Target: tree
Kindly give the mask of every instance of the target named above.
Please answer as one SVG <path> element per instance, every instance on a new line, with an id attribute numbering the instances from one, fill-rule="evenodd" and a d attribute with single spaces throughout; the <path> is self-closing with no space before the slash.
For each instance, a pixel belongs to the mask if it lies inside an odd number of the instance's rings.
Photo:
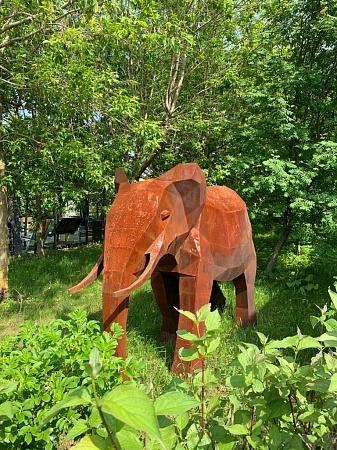
<path id="1" fill-rule="evenodd" d="M 225 73 L 231 71 L 228 55 L 231 40 L 235 32 L 236 22 L 231 18 L 239 13 L 234 10 L 232 2 L 194 1 L 184 3 L 177 1 L 168 0 L 163 2 L 147 2 L 141 1 L 123 2 L 117 11 L 106 9 L 104 16 L 105 22 L 110 21 L 106 44 L 111 49 L 110 58 L 111 67 L 115 67 L 119 78 L 129 96 L 134 98 L 136 107 L 131 115 L 127 116 L 122 124 L 110 117 L 113 138 L 127 135 L 128 147 L 122 157 L 123 163 L 136 180 L 142 176 L 155 175 L 178 162 L 191 160 L 198 161 L 206 167 L 207 152 L 204 148 L 205 141 L 213 132 L 209 129 L 217 112 L 217 100 L 213 90 L 222 82 Z M 224 50 L 224 42 L 228 48 Z"/>
<path id="2" fill-rule="evenodd" d="M 27 94 L 29 98 L 29 80 L 26 75 L 30 66 L 42 52 L 43 42 L 56 30 L 61 33 L 66 20 L 73 16 L 76 23 L 76 15 L 82 10 L 89 16 L 97 6 L 97 1 L 83 2 L 72 0 L 63 2 L 52 1 L 48 5 L 37 2 L 32 2 L 28 4 L 22 0 L 9 1 L 5 0 L 1 6 L 0 13 L 1 26 L 0 33 L 0 51 L 2 55 L 2 61 L 0 69 L 0 208 L 0 299 L 6 298 L 8 287 L 8 234 L 7 223 L 8 219 L 7 204 L 7 187 L 11 186 L 13 175 L 7 171 L 6 164 L 10 143 L 16 138 L 20 137 L 35 144 L 40 142 L 27 134 L 19 136 L 13 124 L 17 121 L 26 113 L 27 103 Z"/>
<path id="3" fill-rule="evenodd" d="M 230 128 L 232 147 L 228 154 L 227 173 L 231 173 L 231 184 L 239 190 L 250 205 L 251 214 L 263 221 L 283 216 L 284 229 L 267 268 L 271 271 L 278 255 L 290 231 L 297 239 L 305 237 L 305 232 L 325 233 L 327 224 L 330 229 L 336 215 L 336 183 L 335 178 L 325 176 L 336 169 L 336 126 L 335 113 L 337 104 L 336 79 L 337 48 L 336 43 L 336 5 L 330 2 L 290 0 L 282 3 L 270 2 L 261 5 L 260 13 L 250 25 L 254 27 L 255 33 L 250 28 L 240 51 L 241 57 L 245 55 L 247 63 L 242 66 L 241 78 L 236 85 L 237 117 Z"/>

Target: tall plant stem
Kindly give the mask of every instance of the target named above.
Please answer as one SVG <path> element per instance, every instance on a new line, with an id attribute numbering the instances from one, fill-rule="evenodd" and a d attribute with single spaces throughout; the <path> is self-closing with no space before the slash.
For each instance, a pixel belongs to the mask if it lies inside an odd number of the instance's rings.
<path id="1" fill-rule="evenodd" d="M 288 397 L 288 399 L 290 406 L 292 417 L 294 429 L 296 432 L 296 421 L 294 412 L 291 398 L 291 394 L 289 394 Z"/>
<path id="2" fill-rule="evenodd" d="M 116 438 L 111 432 L 105 419 L 104 414 L 99 404 L 99 399 L 98 399 L 96 390 L 95 381 L 93 377 L 92 376 L 93 395 L 94 393 L 95 402 L 101 419 L 104 426 L 107 431 L 108 436 L 112 446 L 118 450 L 122 450 Z"/>
<path id="3" fill-rule="evenodd" d="M 253 406 L 251 410 L 250 425 L 250 436 L 252 436 L 253 427 L 254 423 L 255 413 L 255 406 Z M 249 449 L 253 448 L 251 447 L 253 446 L 249 445 Z"/>
<path id="4" fill-rule="evenodd" d="M 202 378 L 201 397 L 201 410 L 202 428 L 202 436 L 204 436 L 205 432 L 205 362 L 203 357 L 201 357 L 201 364 Z"/>
<path id="5" fill-rule="evenodd" d="M 201 373 L 202 377 L 201 396 L 201 420 L 202 436 L 204 436 L 205 432 L 205 360 L 203 355 L 199 353 L 199 357 L 201 361 Z M 200 332 L 199 323 L 196 324 L 197 330 L 197 335 L 200 340 Z"/>

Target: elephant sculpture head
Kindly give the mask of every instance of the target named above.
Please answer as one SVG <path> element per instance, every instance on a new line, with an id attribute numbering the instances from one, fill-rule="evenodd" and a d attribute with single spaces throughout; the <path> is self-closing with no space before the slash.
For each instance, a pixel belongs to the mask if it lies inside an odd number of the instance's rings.
<path id="1" fill-rule="evenodd" d="M 102 256 L 92 271 L 82 282 L 70 289 L 68 293 L 74 293 L 82 289 L 97 277 L 104 266 L 103 285 L 103 325 L 105 330 L 109 330 L 112 322 L 117 321 L 125 328 L 128 300 L 130 293 L 142 285 L 151 275 L 163 256 L 171 253 L 173 257 L 199 219 L 206 200 L 206 182 L 203 172 L 197 164 L 190 163 L 177 166 L 155 179 L 130 184 L 123 170 L 117 169 L 115 175 L 115 184 L 117 195 L 106 218 L 104 248 Z M 118 352 L 121 356 L 125 356 L 125 335 L 124 341 L 120 343 Z"/>
<path id="2" fill-rule="evenodd" d="M 112 322 L 119 322 L 126 331 L 129 295 L 150 278 L 153 291 L 163 317 L 163 337 L 174 336 L 177 328 L 193 331 L 193 325 L 179 316 L 174 306 L 194 312 L 210 301 L 218 281 L 234 280 L 237 297 L 236 322 L 244 325 L 255 322 L 254 295 L 254 285 L 256 266 L 255 253 L 247 211 L 243 200 L 233 191 L 225 187 L 207 187 L 203 172 L 196 163 L 178 165 L 157 178 L 130 184 L 123 170 L 117 169 L 115 175 L 116 197 L 106 218 L 104 247 L 101 257 L 87 277 L 68 291 L 73 294 L 87 286 L 104 268 L 102 292 L 103 327 L 109 332 Z M 116 349 L 117 356 L 126 357 L 126 333 Z M 172 370 L 179 372 L 178 347 L 184 345 L 178 337 Z M 222 295 L 219 288 L 216 295 Z"/>
<path id="3" fill-rule="evenodd" d="M 161 258 L 172 250 L 173 257 L 198 220 L 206 200 L 206 184 L 204 175 L 197 164 L 185 164 L 177 166 L 156 179 L 130 184 L 127 179 L 122 169 L 116 169 L 115 182 L 118 193 L 106 219 L 104 249 L 103 304 L 103 318 L 104 328 L 108 329 L 119 313 L 120 306 L 131 293 L 149 279 Z"/>

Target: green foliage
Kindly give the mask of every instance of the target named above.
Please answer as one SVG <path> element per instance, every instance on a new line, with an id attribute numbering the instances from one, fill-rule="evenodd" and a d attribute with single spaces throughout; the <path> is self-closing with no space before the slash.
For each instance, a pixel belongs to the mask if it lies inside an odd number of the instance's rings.
<path id="1" fill-rule="evenodd" d="M 261 348 L 251 344 L 241 345 L 241 352 L 232 365 L 237 368 L 237 373 L 227 379 L 227 383 L 231 390 L 229 397 L 231 405 L 230 416 L 233 420 L 233 424 L 224 427 L 243 444 L 246 440 L 252 448 L 267 449 L 289 448 L 293 449 L 316 448 L 330 448 L 333 436 L 335 436 L 337 429 L 336 413 L 337 409 L 337 379 L 336 375 L 337 321 L 331 317 L 336 317 L 337 293 L 329 291 L 332 302 L 331 309 L 323 308 L 320 317 L 311 317 L 312 325 L 319 324 L 328 331 L 317 337 L 305 336 L 298 330 L 297 335 L 270 342 L 264 334 L 258 332 Z M 299 364 L 299 353 L 309 349 L 313 352 L 311 362 L 303 365 Z"/>
<path id="2" fill-rule="evenodd" d="M 49 411 L 40 425 L 40 429 L 64 408 L 82 405 L 92 405 L 96 408 L 88 422 L 91 426 L 92 435 L 84 437 L 75 448 L 87 448 L 90 442 L 91 448 L 102 449 L 113 448 L 120 449 L 125 448 L 142 449 L 143 447 L 138 431 L 146 434 L 146 440 L 152 441 L 151 448 L 168 448 L 166 443 L 172 439 L 172 429 L 168 430 L 166 421 L 161 420 L 165 415 L 176 416 L 198 406 L 198 401 L 191 396 L 183 393 L 173 392 L 165 393 L 152 402 L 145 392 L 130 384 L 125 384 L 114 387 L 111 391 L 105 393 L 102 398 L 98 397 L 96 387 L 103 364 L 100 358 L 98 349 L 94 347 L 90 354 L 89 362 L 86 367 L 88 373 L 91 377 L 93 397 L 91 396 L 88 388 L 81 386 L 73 391 Z M 87 430 L 82 428 L 78 434 L 82 434 Z"/>
<path id="3" fill-rule="evenodd" d="M 336 85 L 336 2 L 292 0 L 245 1 L 237 5 L 232 2 L 197 1 L 179 4 L 168 0 L 121 2 L 89 0 L 63 3 L 55 0 L 44 2 L 16 0 L 12 2 L 5 0 L 0 11 L 0 43 L 3 59 L 0 69 L 0 149 L 7 167 L 5 180 L 9 194 L 32 200 L 37 192 L 41 193 L 43 214 L 48 216 L 57 205 L 57 187 L 63 186 L 62 203 L 70 199 L 80 201 L 86 192 L 101 192 L 104 187 L 109 198 L 113 197 L 113 177 L 116 166 L 124 166 L 132 179 L 156 175 L 178 162 L 197 161 L 203 168 L 210 184 L 228 184 L 243 196 L 255 221 L 264 223 L 283 216 L 292 226 L 292 233 L 302 240 L 315 234 L 328 235 L 336 231 Z"/>
<path id="4" fill-rule="evenodd" d="M 235 373 L 226 380 L 226 396 L 216 392 L 218 377 L 204 365 L 205 358 L 217 349 L 219 341 L 215 334 L 222 329 L 218 311 L 210 312 L 208 304 L 195 315 L 187 311 L 179 311 L 193 322 L 197 333 L 180 331 L 179 335 L 191 344 L 191 348 L 180 352 L 182 361 L 189 364 L 193 359 L 201 362 L 201 369 L 190 375 L 187 380 L 175 379 L 161 395 L 153 401 L 141 390 L 130 384 L 119 385 L 99 399 L 95 388 L 103 365 L 96 347 L 91 352 L 87 370 L 91 376 L 93 397 L 86 386 L 76 389 L 50 410 L 40 425 L 40 429 L 64 408 L 82 405 L 94 405 L 97 411 L 97 420 L 91 430 L 91 434 L 83 437 L 76 448 L 111 449 L 133 448 L 178 449 L 216 448 L 221 450 L 250 448 L 263 449 L 330 449 L 337 430 L 337 382 L 336 369 L 337 329 L 337 293 L 329 289 L 332 306 L 323 308 L 320 317 L 311 317 L 313 326 L 319 324 L 324 332 L 316 337 L 302 335 L 299 329 L 296 335 L 279 340 L 269 340 L 263 333 L 257 332 L 261 347 L 249 343 L 241 345 L 239 355 L 232 363 Z M 302 365 L 298 361 L 298 353 L 309 350 L 314 352 L 310 362 Z M 144 424 L 144 415 L 149 419 Z M 145 433 L 145 439 L 139 432 Z"/>
<path id="5" fill-rule="evenodd" d="M 162 394 L 152 400 L 140 389 L 129 383 L 116 386 L 120 381 L 120 370 L 124 362 L 111 357 L 118 335 L 116 328 L 114 338 L 105 333 L 101 334 L 97 323 L 86 319 L 82 310 L 74 312 L 69 321 L 58 320 L 38 331 L 29 323 L 16 336 L 9 336 L 1 346 L 1 377 L 0 390 L 1 444 L 7 449 L 33 445 L 33 448 L 53 448 L 62 432 L 69 439 L 81 438 L 76 448 L 144 448 L 144 432 L 148 448 L 182 448 L 193 449 L 210 446 L 221 449 L 242 448 L 248 443 L 252 448 L 266 449 L 289 448 L 329 448 L 332 436 L 336 432 L 337 388 L 336 367 L 337 323 L 336 316 L 337 294 L 329 289 L 332 308 L 322 307 L 320 317 L 311 316 L 311 324 L 320 331 L 318 337 L 303 335 L 300 331 L 294 336 L 269 341 L 263 333 L 257 332 L 261 348 L 253 344 L 241 344 L 239 355 L 233 363 L 235 373 L 227 378 L 226 386 L 219 392 L 219 376 L 204 364 L 218 348 L 221 323 L 218 311 L 210 312 L 208 304 L 195 315 L 185 311 L 179 311 L 193 322 L 196 332 L 179 331 L 179 335 L 190 344 L 190 350 L 180 350 L 181 359 L 189 364 L 192 360 L 201 362 L 200 369 L 186 380 L 175 378 Z M 312 351 L 311 363 L 300 364 L 300 353 Z M 132 366 L 126 366 L 129 377 L 133 372 Z"/>
<path id="6" fill-rule="evenodd" d="M 133 438 L 133 448 L 143 448 L 137 430 L 145 432 L 147 445 L 152 449 L 171 448 L 194 448 L 205 443 L 211 439 L 205 435 L 205 415 L 210 415 L 219 403 L 220 397 L 216 395 L 208 402 L 205 398 L 205 389 L 213 386 L 217 379 L 209 370 L 205 371 L 204 366 L 198 374 L 191 377 L 190 382 L 185 382 L 180 379 L 174 379 L 171 384 L 153 402 L 140 390 L 128 384 L 116 387 L 99 399 L 96 394 L 95 384 L 102 366 L 98 351 L 95 347 L 90 355 L 87 371 L 91 376 L 92 380 L 94 399 L 91 399 L 87 388 L 78 388 L 52 408 L 41 423 L 40 429 L 62 409 L 67 407 L 90 404 L 95 404 L 105 430 L 99 427 L 91 430 L 94 434 L 98 433 L 97 439 L 90 441 L 93 448 L 101 449 L 106 448 L 124 448 L 122 444 Z M 220 330 L 220 317 L 218 311 L 210 312 L 210 305 L 206 305 L 195 315 L 187 311 L 178 311 L 192 320 L 198 330 L 196 335 L 183 331 L 179 332 L 179 336 L 192 343 L 192 352 L 181 350 L 181 361 L 203 360 L 215 351 L 219 343 L 219 338 L 215 336 Z M 89 437 L 85 436 L 78 445 L 78 449 L 87 444 Z M 204 323 L 206 332 L 201 334 L 200 329 Z M 190 417 L 186 413 L 191 410 L 197 411 Z M 195 409 L 201 404 L 200 413 Z M 110 416 L 114 418 L 111 424 Z"/>
<path id="7" fill-rule="evenodd" d="M 121 328 L 115 325 L 113 337 L 106 332 L 102 333 L 99 325 L 96 321 L 88 320 L 83 310 L 79 309 L 70 314 L 70 320 L 54 320 L 50 325 L 38 327 L 29 322 L 24 323 L 17 335 L 8 336 L 0 342 L 0 448 L 8 449 L 26 448 L 30 445 L 33 449 L 53 449 L 61 434 L 65 434 L 69 437 L 75 437 L 85 429 L 85 417 L 89 415 L 92 408 L 89 405 L 79 410 L 70 410 L 66 417 L 55 416 L 49 427 L 41 431 L 37 427 L 52 405 L 64 398 L 74 388 L 91 390 L 90 378 L 85 370 L 91 349 L 94 344 L 100 351 L 104 367 L 97 382 L 97 392 L 102 393 L 121 382 L 121 373 L 122 361 L 113 355 L 117 340 L 121 335 Z M 96 363 L 94 370 L 98 371 Z"/>

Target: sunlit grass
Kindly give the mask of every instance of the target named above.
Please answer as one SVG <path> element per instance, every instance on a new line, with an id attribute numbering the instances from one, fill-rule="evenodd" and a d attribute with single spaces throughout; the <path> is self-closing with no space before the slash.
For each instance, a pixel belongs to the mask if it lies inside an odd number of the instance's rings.
<path id="1" fill-rule="evenodd" d="M 221 345 L 210 363 L 216 370 L 227 374 L 231 371 L 230 364 L 236 355 L 241 341 L 258 343 L 256 331 L 262 332 L 271 339 L 281 339 L 286 336 L 296 334 L 298 326 L 303 334 L 313 333 L 310 323 L 310 315 L 318 315 L 317 305 L 321 307 L 330 300 L 327 291 L 328 285 L 332 286 L 337 270 L 337 256 L 332 245 L 324 243 L 302 247 L 302 256 L 296 256 L 291 241 L 281 254 L 272 276 L 265 275 L 264 269 L 276 238 L 271 235 L 263 239 L 263 235 L 258 235 L 255 240 L 259 265 L 256 283 L 256 306 L 258 317 L 258 324 L 253 328 L 241 329 L 234 325 L 235 305 L 234 286 L 229 282 L 221 285 L 227 299 L 227 304 L 222 316 L 224 332 L 221 338 Z M 67 293 L 68 288 L 76 284 L 89 272 L 101 253 L 100 245 L 90 245 L 62 251 L 51 251 L 43 261 L 32 255 L 12 259 L 10 266 L 10 299 L 0 305 L 0 335 L 15 333 L 24 321 L 29 320 L 37 324 L 45 324 L 56 318 L 66 318 L 69 313 L 79 307 L 83 308 L 91 319 L 101 321 L 101 277 L 80 293 L 71 296 Z M 161 316 L 153 296 L 149 281 L 141 288 L 132 294 L 129 307 L 128 326 L 128 354 L 141 363 L 138 376 L 145 385 L 164 386 L 171 377 L 169 369 L 173 356 L 174 344 L 159 342 L 161 327 Z"/>

